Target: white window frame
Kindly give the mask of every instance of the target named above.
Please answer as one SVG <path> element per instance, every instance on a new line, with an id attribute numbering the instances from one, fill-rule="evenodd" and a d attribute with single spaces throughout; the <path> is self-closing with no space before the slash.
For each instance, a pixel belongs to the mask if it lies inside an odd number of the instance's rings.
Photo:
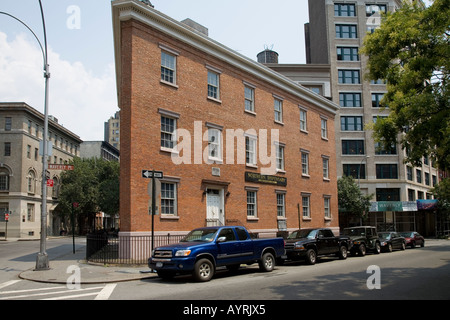
<path id="1" fill-rule="evenodd" d="M 220 82 L 220 76 L 222 72 L 218 69 L 214 67 L 207 65 L 206 64 L 207 72 L 207 98 L 220 103 L 221 102 L 220 97 L 221 97 Z M 210 94 L 210 88 L 215 88 L 215 94 L 211 95 Z"/>
<path id="2" fill-rule="evenodd" d="M 274 97 L 274 121 L 278 123 L 283 123 L 283 99 L 281 99 L 278 97 Z"/>
<path id="3" fill-rule="evenodd" d="M 328 122 L 327 119 L 323 118 L 321 118 L 321 138 L 327 140 L 328 140 L 328 130 L 327 126 Z"/>
<path id="4" fill-rule="evenodd" d="M 176 63 L 177 59 L 176 56 L 162 49 L 161 54 L 161 81 L 165 83 L 168 83 L 172 85 L 176 85 L 177 77 Z M 167 74 L 164 70 L 166 70 L 172 74 Z"/>
<path id="5" fill-rule="evenodd" d="M 330 220 L 331 218 L 331 197 L 326 195 L 324 195 L 324 217 L 326 220 Z"/>
<path id="6" fill-rule="evenodd" d="M 276 144 L 275 142 L 276 152 L 276 170 L 280 172 L 285 172 L 285 145 L 281 143 L 277 142 Z"/>
<path id="7" fill-rule="evenodd" d="M 164 115 L 161 115 L 161 149 L 164 150 L 173 150 L 175 147 L 177 139 L 176 138 L 176 134 L 177 120 L 174 118 L 168 117 Z M 168 120 L 173 121 L 173 131 L 171 132 L 163 129 L 163 119 L 167 119 Z M 165 135 L 170 136 L 170 140 L 168 139 L 163 139 L 163 135 Z M 172 146 L 167 146 L 166 143 L 172 144 L 170 145 Z"/>
<path id="8" fill-rule="evenodd" d="M 307 110 L 300 108 L 300 131 L 305 132 L 307 132 L 308 128 L 307 121 Z"/>
<path id="9" fill-rule="evenodd" d="M 161 50 L 161 68 L 164 68 L 173 72 L 173 81 L 170 81 L 163 79 L 163 75 L 161 73 L 160 79 L 161 83 L 167 84 L 178 88 L 177 83 L 177 67 L 178 57 L 180 53 L 176 50 L 169 47 L 161 43 L 160 42 L 159 47 Z M 173 59 L 173 66 L 164 64 L 165 60 L 163 59 L 163 55 L 165 55 L 168 57 Z"/>
<path id="10" fill-rule="evenodd" d="M 246 112 L 254 114 L 255 112 L 255 87 L 250 85 L 246 83 L 244 83 L 244 91 L 245 103 L 244 108 L 245 112 Z"/>
<path id="11" fill-rule="evenodd" d="M 303 193 L 301 194 L 302 200 L 302 218 L 305 219 L 311 219 L 311 213 L 310 206 L 311 202 L 310 200 L 311 194 Z"/>
<path id="12" fill-rule="evenodd" d="M 327 156 L 322 156 L 323 174 L 323 179 L 326 180 L 330 180 L 329 173 L 329 157 Z"/>
<path id="13" fill-rule="evenodd" d="M 176 182 L 162 181 L 161 182 L 161 197 L 160 202 L 161 200 L 160 209 L 161 215 L 172 216 L 178 216 L 177 203 L 177 193 L 178 185 Z M 163 200 L 167 200 L 172 202 L 173 204 L 173 213 L 171 213 L 163 212 L 163 205 Z M 169 197 L 166 197 L 166 190 L 162 190 L 164 185 L 173 185 L 173 198 Z M 164 207 L 168 207 L 166 206 L 164 206 Z"/>
<path id="14" fill-rule="evenodd" d="M 245 142 L 246 160 L 246 164 L 247 166 L 256 167 L 257 165 L 257 139 L 255 136 L 245 135 Z"/>
<path id="15" fill-rule="evenodd" d="M 306 176 L 309 177 L 309 151 L 303 150 L 301 150 L 301 158 L 302 172 L 302 176 Z"/>
<path id="16" fill-rule="evenodd" d="M 209 160 L 222 162 L 222 130 L 213 127 L 209 127 L 208 130 L 208 156 Z M 213 149 L 217 151 L 217 155 L 212 155 L 212 153 Z M 214 138 L 214 140 L 211 139 Z M 213 147 L 215 146 L 216 148 Z"/>
<path id="17" fill-rule="evenodd" d="M 162 139 L 161 135 L 160 137 L 160 149 L 161 151 L 172 152 L 177 152 L 176 146 L 177 144 L 177 130 L 178 120 L 180 116 L 179 114 L 171 111 L 159 108 L 158 112 L 160 115 L 160 135 L 164 133 L 165 134 L 170 134 L 173 147 L 171 148 L 164 146 L 161 145 Z M 170 119 L 174 121 L 174 131 L 172 132 L 167 131 L 163 131 L 162 124 L 162 122 L 161 124 L 163 118 L 165 118 Z"/>
<path id="18" fill-rule="evenodd" d="M 248 189 L 246 190 L 247 202 L 247 218 L 256 218 L 258 217 L 257 208 L 257 190 L 251 189 L 253 190 Z M 249 202 L 249 194 L 252 194 L 253 196 L 253 202 Z"/>
<path id="19" fill-rule="evenodd" d="M 285 197 L 286 193 L 284 192 L 276 192 L 276 196 L 277 212 L 277 218 L 285 218 L 286 216 L 286 201 Z"/>

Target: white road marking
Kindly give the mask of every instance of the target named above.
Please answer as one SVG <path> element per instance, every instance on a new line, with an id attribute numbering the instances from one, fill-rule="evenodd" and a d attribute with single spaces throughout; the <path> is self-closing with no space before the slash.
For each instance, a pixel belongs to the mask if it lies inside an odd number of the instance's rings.
<path id="1" fill-rule="evenodd" d="M 61 294 L 74 292 L 92 290 L 96 290 L 104 288 L 102 287 L 95 287 L 91 288 L 81 289 L 68 290 L 66 289 L 62 291 L 55 291 L 49 292 L 37 293 L 29 294 L 4 297 L 0 297 L 0 300 L 4 300 L 17 299 L 26 298 L 37 297 L 46 295 L 57 294 Z M 60 288 L 55 288 L 57 289 L 66 288 L 64 287 L 58 287 Z M 22 292 L 25 290 L 19 290 Z M 38 291 L 40 290 L 36 290 L 34 291 Z M 47 289 L 42 289 L 45 290 Z"/>
<path id="2" fill-rule="evenodd" d="M 108 300 L 110 295 L 111 295 L 117 284 L 113 283 L 114 284 L 107 284 L 97 296 L 95 299 L 96 300 Z"/>
<path id="3" fill-rule="evenodd" d="M 77 289 L 66 289 L 68 288 L 63 286 L 42 288 L 28 289 L 16 290 L 0 291 L 0 300 L 23 299 L 23 298 L 30 299 L 55 300 L 60 300 L 92 296 L 96 295 L 95 300 L 108 300 L 115 288 L 117 284 L 107 284 L 104 286 L 98 286 L 89 288 Z M 13 285 L 23 280 L 12 280 L 0 284 L 0 289 L 2 289 Z M 46 295 L 60 295 L 56 297 L 45 298 Z M 98 290 L 94 292 L 88 292 L 86 291 Z"/>
<path id="4" fill-rule="evenodd" d="M 14 284 L 21 281 L 22 280 L 13 280 L 0 284 L 0 289 L 1 289 Z"/>
<path id="5" fill-rule="evenodd" d="M 88 293 L 75 295 L 65 296 L 50 298 L 44 299 L 40 299 L 43 300 L 62 300 L 75 298 L 84 297 L 88 296 L 97 295 L 97 292 L 93 292 L 95 293 Z"/>

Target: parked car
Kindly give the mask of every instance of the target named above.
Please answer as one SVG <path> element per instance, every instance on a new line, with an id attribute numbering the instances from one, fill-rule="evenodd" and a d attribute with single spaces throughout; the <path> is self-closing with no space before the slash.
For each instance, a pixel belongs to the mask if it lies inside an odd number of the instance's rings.
<path id="1" fill-rule="evenodd" d="M 350 237 L 352 244 L 350 252 L 353 256 L 357 254 L 364 257 L 367 251 L 371 251 L 376 254 L 379 254 L 381 251 L 381 246 L 380 241 L 377 234 L 376 228 L 372 226 L 356 226 L 358 227 L 345 228 L 343 231 L 344 235 Z"/>
<path id="2" fill-rule="evenodd" d="M 342 259 L 346 259 L 349 248 L 349 244 L 350 238 L 344 236 L 336 237 L 330 229 L 322 228 L 316 229 L 303 229 L 292 232 L 286 240 L 285 247 L 288 259 L 295 260 L 304 259 L 306 263 L 312 265 L 316 263 L 317 257 L 329 255 L 335 255 Z"/>
<path id="3" fill-rule="evenodd" d="M 209 281 L 213 276 L 217 267 L 225 266 L 231 270 L 237 270 L 241 264 L 246 264 L 259 263 L 259 266 L 262 271 L 269 272 L 273 270 L 277 259 L 284 259 L 285 250 L 284 245 L 284 240 L 281 238 L 265 239 L 252 239 L 246 229 L 240 226 L 224 226 L 220 227 L 208 227 L 196 229 L 192 231 L 178 243 L 156 248 L 148 260 L 148 265 L 151 269 L 156 270 L 158 275 L 162 278 L 171 278 L 178 274 L 192 274 L 197 281 Z"/>
<path id="4" fill-rule="evenodd" d="M 405 250 L 406 246 L 406 242 L 405 238 L 401 236 L 396 232 L 380 232 L 379 231 L 378 236 L 380 240 L 381 248 L 384 251 L 391 252 L 395 249 Z"/>
<path id="5" fill-rule="evenodd" d="M 401 232 L 400 235 L 404 237 L 406 241 L 406 245 L 412 247 L 410 248 L 415 248 L 416 245 L 421 245 L 419 246 L 424 247 L 425 245 L 425 241 L 424 237 L 419 234 L 418 232 L 413 231 L 409 231 L 407 232 Z"/>

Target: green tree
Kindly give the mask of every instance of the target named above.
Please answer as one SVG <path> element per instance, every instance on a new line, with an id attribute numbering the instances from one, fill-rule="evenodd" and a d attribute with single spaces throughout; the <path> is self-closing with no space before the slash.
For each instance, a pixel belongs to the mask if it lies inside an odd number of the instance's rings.
<path id="1" fill-rule="evenodd" d="M 85 219 L 92 220 L 96 213 L 100 211 L 113 215 L 119 211 L 119 163 L 96 158 L 88 159 L 74 158 L 69 164 L 74 165 L 74 171 L 66 171 L 61 174 L 61 186 L 57 211 L 61 217 L 67 221 L 72 213 L 72 207 L 73 203 L 78 203 L 78 207 L 74 209 L 80 232 Z"/>
<path id="2" fill-rule="evenodd" d="M 389 118 L 379 119 L 373 127 L 375 139 L 389 146 L 400 142 L 403 148 L 407 150 L 407 162 L 417 166 L 421 164 L 423 156 L 431 156 L 438 164 L 441 169 L 450 169 L 450 102 L 448 93 L 450 52 L 449 40 L 450 20 L 450 6 L 448 0 L 436 0 L 427 8 L 417 1 L 409 3 L 405 1 L 400 9 L 383 17 L 383 21 L 380 28 L 365 38 L 362 53 L 368 55 L 368 78 L 373 80 L 380 79 L 385 79 L 387 83 L 387 91 L 381 103 L 390 109 Z"/>
<path id="3" fill-rule="evenodd" d="M 113 216 L 119 212 L 119 200 L 120 190 L 119 178 L 120 166 L 119 162 L 115 162 L 103 161 L 101 164 L 101 170 L 98 177 L 99 181 L 98 190 L 98 205 L 101 210 L 102 211 L 109 214 Z"/>
<path id="4" fill-rule="evenodd" d="M 341 211 L 346 212 L 353 214 L 365 221 L 369 212 L 370 206 L 370 201 L 373 197 L 373 194 L 369 195 L 364 195 L 361 191 L 358 185 L 352 177 L 348 176 L 344 176 L 338 180 L 338 206 Z"/>

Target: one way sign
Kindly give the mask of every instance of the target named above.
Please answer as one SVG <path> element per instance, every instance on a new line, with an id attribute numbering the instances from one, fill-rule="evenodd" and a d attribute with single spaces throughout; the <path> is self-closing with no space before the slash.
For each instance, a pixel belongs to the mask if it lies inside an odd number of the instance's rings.
<path id="1" fill-rule="evenodd" d="M 161 171 L 143 170 L 142 171 L 142 177 L 145 178 L 153 178 L 162 179 L 163 177 L 163 172 Z"/>

